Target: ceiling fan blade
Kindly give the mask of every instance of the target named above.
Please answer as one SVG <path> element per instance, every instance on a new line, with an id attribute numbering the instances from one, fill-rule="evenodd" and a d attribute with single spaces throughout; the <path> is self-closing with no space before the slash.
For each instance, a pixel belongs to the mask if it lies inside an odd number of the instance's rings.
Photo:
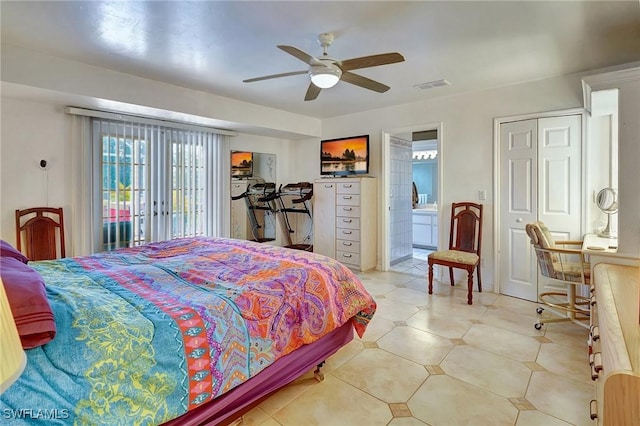
<path id="1" fill-rule="evenodd" d="M 318 65 L 323 63 L 317 60 L 316 58 L 304 52 L 297 48 L 292 46 L 282 45 L 278 45 L 277 47 L 295 57 L 299 59 L 309 65 Z"/>
<path id="2" fill-rule="evenodd" d="M 343 72 L 341 78 L 344 81 L 361 87 L 381 93 L 388 91 L 390 87 L 378 82 L 354 73 L 348 72 Z"/>
<path id="3" fill-rule="evenodd" d="M 252 82 L 265 80 L 270 79 L 283 77 L 296 75 L 307 74 L 308 70 L 303 70 L 305 71 L 296 71 L 284 73 L 270 75 L 259 77 L 243 80 L 243 82 L 248 83 Z"/>
<path id="4" fill-rule="evenodd" d="M 321 90 L 320 88 L 316 86 L 312 83 L 310 83 L 307 91 L 304 100 L 307 101 L 313 100 L 317 98 Z"/>
<path id="5" fill-rule="evenodd" d="M 405 60 L 403 56 L 396 52 L 391 53 L 387 53 L 367 56 L 341 61 L 341 67 L 343 71 L 347 71 L 364 68 L 401 62 Z"/>

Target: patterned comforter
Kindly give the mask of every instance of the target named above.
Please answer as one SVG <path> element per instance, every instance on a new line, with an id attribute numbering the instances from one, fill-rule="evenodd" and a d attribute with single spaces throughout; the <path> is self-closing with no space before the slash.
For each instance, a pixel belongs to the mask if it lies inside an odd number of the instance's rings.
<path id="1" fill-rule="evenodd" d="M 28 263 L 44 277 L 59 334 L 49 344 L 28 351 L 27 367 L 18 382 L 0 397 L 0 417 L 7 419 L 8 410 L 32 410 L 27 417 L 37 424 L 43 423 L 33 415 L 44 409 L 49 421 L 58 420 L 60 424 L 158 424 L 178 416 L 228 391 L 249 379 L 279 358 L 351 321 L 360 336 L 375 311 L 375 303 L 356 276 L 335 260 L 314 254 L 244 241 L 218 238 L 194 238 L 175 240 L 89 256 Z"/>

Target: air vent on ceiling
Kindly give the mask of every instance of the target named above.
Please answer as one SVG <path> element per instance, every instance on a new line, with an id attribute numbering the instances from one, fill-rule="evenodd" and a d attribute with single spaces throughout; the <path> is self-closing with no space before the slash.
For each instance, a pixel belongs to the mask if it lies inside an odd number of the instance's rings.
<path id="1" fill-rule="evenodd" d="M 429 89 L 437 87 L 448 86 L 452 83 L 444 79 L 439 79 L 441 80 L 437 80 L 423 83 L 413 86 L 422 89 Z"/>

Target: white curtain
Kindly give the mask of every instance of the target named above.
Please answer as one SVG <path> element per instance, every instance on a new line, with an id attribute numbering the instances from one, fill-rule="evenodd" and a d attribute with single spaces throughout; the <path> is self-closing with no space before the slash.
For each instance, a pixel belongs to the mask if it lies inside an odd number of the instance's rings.
<path id="1" fill-rule="evenodd" d="M 75 108 L 71 120 L 72 164 L 72 180 L 75 186 L 72 192 L 72 212 L 70 212 L 72 228 L 68 233 L 72 244 L 71 254 L 75 256 L 89 254 L 103 250 L 102 241 L 103 224 L 102 197 L 102 173 L 103 149 L 101 139 L 93 138 L 92 121 L 91 117 L 77 114 Z M 179 133 L 189 133 L 188 138 L 178 139 L 177 144 L 183 147 L 188 145 L 202 147 L 206 161 L 205 209 L 202 213 L 205 221 L 205 236 L 230 236 L 230 175 L 229 154 L 230 150 L 229 135 L 213 133 L 199 129 L 195 130 L 191 129 L 180 129 Z M 132 123 L 131 117 L 127 117 L 127 122 Z M 167 133 L 171 133 L 172 129 L 167 128 Z"/>

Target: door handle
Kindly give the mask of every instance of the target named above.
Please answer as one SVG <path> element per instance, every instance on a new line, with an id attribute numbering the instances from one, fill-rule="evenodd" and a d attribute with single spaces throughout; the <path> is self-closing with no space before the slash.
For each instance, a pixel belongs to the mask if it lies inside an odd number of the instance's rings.
<path id="1" fill-rule="evenodd" d="M 517 218 L 516 221 L 517 223 L 521 223 L 523 222 L 523 218 Z"/>

